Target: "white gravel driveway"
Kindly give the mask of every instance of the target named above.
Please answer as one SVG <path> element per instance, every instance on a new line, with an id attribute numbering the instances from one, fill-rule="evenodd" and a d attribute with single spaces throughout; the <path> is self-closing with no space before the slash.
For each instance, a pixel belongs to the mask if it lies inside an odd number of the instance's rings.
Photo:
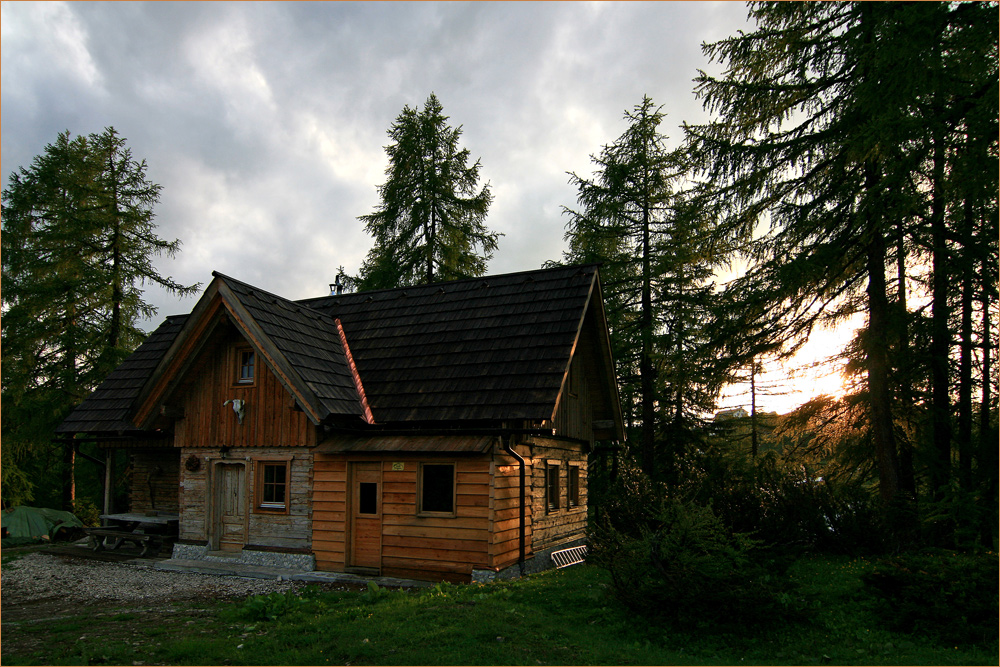
<path id="1" fill-rule="evenodd" d="M 284 591 L 303 584 L 286 581 L 251 579 L 225 576 L 158 571 L 149 566 L 117 562 L 108 562 L 35 552 L 31 552 L 0 567 L 0 595 L 5 613 L 13 605 L 32 603 L 46 600 L 80 604 L 88 606 L 97 603 L 150 603 L 204 597 L 238 597 Z"/>

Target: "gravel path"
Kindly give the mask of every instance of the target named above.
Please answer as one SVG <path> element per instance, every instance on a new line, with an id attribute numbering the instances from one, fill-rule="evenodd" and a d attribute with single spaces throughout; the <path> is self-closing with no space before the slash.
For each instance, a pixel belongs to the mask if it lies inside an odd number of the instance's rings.
<path id="1" fill-rule="evenodd" d="M 111 602 L 128 603 L 151 603 L 205 597 L 238 597 L 284 591 L 299 585 L 294 582 L 242 578 L 201 574 L 157 571 L 150 566 L 91 560 L 33 552 L 4 565 L 0 571 L 0 593 L 5 613 L 11 606 L 47 600 L 55 600 L 86 605 Z"/>

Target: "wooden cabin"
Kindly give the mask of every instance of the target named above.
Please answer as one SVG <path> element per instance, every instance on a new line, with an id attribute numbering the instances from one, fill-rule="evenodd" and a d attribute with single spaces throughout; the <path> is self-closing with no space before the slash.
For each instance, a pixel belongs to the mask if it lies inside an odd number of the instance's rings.
<path id="1" fill-rule="evenodd" d="M 550 566 L 549 553 L 585 542 L 588 456 L 597 440 L 623 440 L 624 431 L 597 266 L 562 267 L 414 287 L 291 301 L 217 273 L 190 315 L 169 318 L 60 425 L 62 435 L 91 438 L 107 448 L 128 448 L 132 464 L 131 511 L 174 511 L 180 516 L 175 558 L 234 557 L 254 562 L 422 579 L 463 581 L 513 575 Z"/>

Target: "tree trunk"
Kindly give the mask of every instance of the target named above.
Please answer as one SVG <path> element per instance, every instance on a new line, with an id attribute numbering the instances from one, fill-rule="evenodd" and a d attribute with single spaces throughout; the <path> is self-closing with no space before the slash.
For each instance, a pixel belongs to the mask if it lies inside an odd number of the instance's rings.
<path id="1" fill-rule="evenodd" d="M 1000 489 L 1000 468 L 998 468 L 998 439 L 991 422 L 991 406 L 992 398 L 991 385 L 992 339 L 990 315 L 991 295 L 994 288 L 989 277 L 989 269 L 984 262 L 981 267 L 982 275 L 980 299 L 982 315 L 982 376 L 981 399 L 979 417 L 979 435 L 977 468 L 983 478 L 980 483 L 984 490 L 985 505 L 992 507 L 993 511 L 983 513 L 980 542 L 984 547 L 993 548 L 997 527 L 995 510 Z"/>
<path id="2" fill-rule="evenodd" d="M 117 151 L 112 141 L 107 165 L 111 197 L 109 215 L 110 213 L 111 231 L 112 273 L 111 278 L 112 286 L 112 315 L 109 329 L 108 346 L 109 350 L 113 352 L 119 347 L 122 327 L 122 314 L 123 288 L 122 266 L 121 210 L 119 198 L 119 176 L 116 172 L 115 156 Z"/>
<path id="3" fill-rule="evenodd" d="M 643 213 L 642 248 L 642 270 L 641 319 L 642 355 L 640 363 L 642 415 L 642 441 L 643 470 L 650 475 L 654 475 L 656 466 L 654 450 L 655 442 L 654 379 L 655 369 L 652 362 L 652 339 L 653 330 L 649 214 L 649 213 L 647 208 Z"/>
<path id="4" fill-rule="evenodd" d="M 868 236 L 867 263 L 868 282 L 866 290 L 868 301 L 868 329 L 865 339 L 867 369 L 872 428 L 879 479 L 879 490 L 882 499 L 887 506 L 895 500 L 899 487 L 899 479 L 888 376 L 888 347 L 886 335 L 889 325 L 889 307 L 885 275 L 886 245 L 882 232 L 880 216 L 870 208 L 875 204 L 869 202 L 869 210 L 865 213 Z M 866 166 L 866 185 L 870 202 L 874 202 L 880 171 L 877 165 L 870 161 Z"/>
<path id="5" fill-rule="evenodd" d="M 63 452 L 63 477 L 62 500 L 63 510 L 72 512 L 74 510 L 75 494 L 75 451 L 72 443 L 67 443 Z"/>
<path id="6" fill-rule="evenodd" d="M 899 400 L 900 410 L 905 420 L 910 423 L 914 401 L 912 395 L 912 375 L 909 349 L 908 314 L 907 306 L 905 228 L 901 219 L 897 223 L 897 249 L 896 262 L 897 284 L 897 357 L 899 361 L 897 369 L 899 376 Z M 900 489 L 911 501 L 917 498 L 915 474 L 913 464 L 913 448 L 909 438 L 909 432 L 905 431 L 897 442 L 899 457 Z"/>
<path id="7" fill-rule="evenodd" d="M 962 260 L 962 275 L 959 376 L 957 436 L 957 444 L 959 459 L 958 474 L 960 486 L 964 491 L 970 491 L 973 485 L 972 474 L 972 387 L 973 312 L 973 265 L 972 230 L 973 218 L 972 204 L 967 200 L 965 204 L 964 216 L 966 244 L 966 253 Z"/>
<path id="8" fill-rule="evenodd" d="M 751 426 L 751 457 L 755 460 L 758 454 L 759 442 L 758 443 L 757 421 L 756 398 L 756 391 L 755 380 L 757 365 L 752 360 L 751 365 L 750 385 L 751 399 L 751 412 L 750 416 Z"/>
<path id="9" fill-rule="evenodd" d="M 649 165 L 646 139 L 643 138 L 642 146 L 643 182 L 642 241 L 642 278 L 641 313 L 642 357 L 640 363 L 642 402 L 643 469 L 649 475 L 654 475 L 656 471 L 655 451 L 655 411 L 654 406 L 655 370 L 652 360 L 653 336 L 652 291 L 651 208 L 651 198 L 649 178 Z M 646 111 L 643 107 L 641 128 L 645 128 Z"/>
<path id="10" fill-rule="evenodd" d="M 944 202 L 944 166 L 945 156 L 943 132 L 938 128 L 934 133 L 931 219 L 933 283 L 932 288 L 932 328 L 930 345 L 932 445 L 933 458 L 929 471 L 932 499 L 941 500 L 950 479 L 951 437 L 948 359 L 950 338 L 949 327 L 947 247 Z"/>

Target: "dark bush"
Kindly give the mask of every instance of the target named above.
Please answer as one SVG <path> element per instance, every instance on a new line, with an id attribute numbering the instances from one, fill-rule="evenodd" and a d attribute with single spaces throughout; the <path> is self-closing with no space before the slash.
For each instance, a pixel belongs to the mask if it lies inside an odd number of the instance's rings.
<path id="1" fill-rule="evenodd" d="M 754 544 L 748 537 L 730 532 L 709 507 L 662 497 L 650 498 L 654 487 L 640 484 L 636 490 L 646 493 L 620 503 L 619 510 L 624 510 L 621 528 L 605 519 L 591 532 L 589 561 L 606 569 L 611 573 L 614 595 L 630 609 L 646 617 L 653 617 L 678 625 L 710 625 L 716 627 L 749 627 L 792 620 L 802 613 L 791 592 L 791 583 L 767 569 L 753 555 Z"/>
<path id="2" fill-rule="evenodd" d="M 998 560 L 996 554 L 966 554 L 941 550 L 928 550 L 877 561 L 875 570 L 863 576 L 864 585 L 880 602 L 876 610 L 888 627 L 894 630 L 930 636 L 947 643 L 970 644 L 996 642 L 998 622 Z"/>
<path id="3" fill-rule="evenodd" d="M 870 489 L 854 483 L 833 484 L 817 478 L 801 467 L 781 464 L 771 452 L 755 459 L 710 450 L 694 452 L 675 462 L 677 484 L 671 488 L 672 496 L 692 500 L 704 505 L 711 504 L 719 518 L 733 532 L 750 534 L 765 545 L 787 548 L 813 548 L 834 553 L 859 554 L 883 553 L 887 547 L 886 532 L 882 525 L 882 515 L 877 499 Z"/>

